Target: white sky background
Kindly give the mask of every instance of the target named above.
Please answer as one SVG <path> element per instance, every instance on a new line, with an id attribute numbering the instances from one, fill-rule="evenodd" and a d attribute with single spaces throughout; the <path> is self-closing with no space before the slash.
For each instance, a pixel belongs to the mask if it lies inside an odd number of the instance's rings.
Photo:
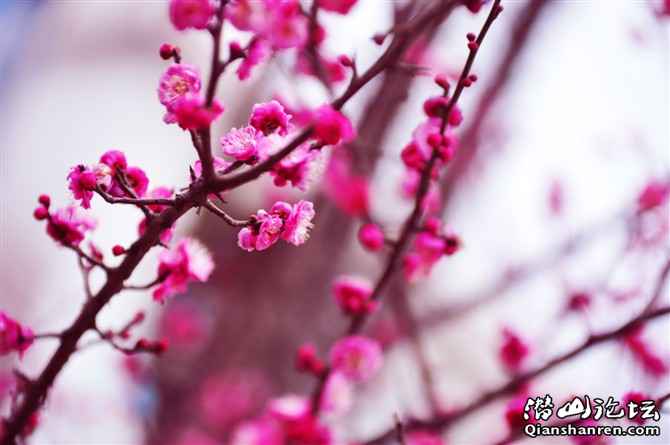
<path id="1" fill-rule="evenodd" d="M 428 283 L 417 286 L 417 306 L 438 307 L 450 293 L 458 295 L 483 288 L 498 276 L 501 264 L 532 257 L 577 228 L 596 222 L 622 208 L 651 174 L 667 174 L 669 155 L 668 32 L 649 14 L 646 1 L 556 1 L 542 23 L 507 94 L 499 104 L 496 123 L 506 135 L 501 146 L 483 147 L 491 154 L 480 179 L 458 202 L 451 223 L 463 236 L 467 249 L 460 255 L 439 264 Z M 209 38 L 197 32 L 179 34 L 170 28 L 163 2 L 48 2 L 37 14 L 35 21 L 21 32 L 1 25 L 0 40 L 13 33 L 21 36 L 20 51 L 3 87 L 0 132 L 3 136 L 0 185 L 5 192 L 0 215 L 0 307 L 40 331 L 57 330 L 71 321 L 82 302 L 81 279 L 73 256 L 46 239 L 43 226 L 31 218 L 37 194 L 48 191 L 57 207 L 70 200 L 64 179 L 70 165 L 95 161 L 103 151 L 114 147 L 125 151 L 130 163 L 145 168 L 154 185 L 186 183 L 186 165 L 195 158 L 186 134 L 161 122 L 162 110 L 154 91 L 165 64 L 155 55 L 161 42 L 171 41 L 181 45 L 187 61 L 203 65 L 208 56 Z M 526 335 L 544 335 L 560 300 L 559 278 L 587 283 L 607 266 L 612 242 L 575 266 L 515 289 L 511 299 L 442 333 L 429 345 L 432 361 L 448 370 L 439 388 L 448 401 L 464 401 L 475 388 L 491 385 L 495 334 L 503 322 L 521 328 Z M 57 382 L 43 427 L 34 438 L 34 443 L 128 444 L 140 442 L 141 426 L 128 415 L 127 389 L 117 366 L 119 355 L 102 346 L 76 355 Z M 374 209 L 379 218 L 392 224 L 399 222 L 407 207 L 396 206 L 396 182 L 386 182 L 400 174 L 398 155 L 419 119 L 423 98 L 435 91 L 429 78 L 421 81 L 390 133 L 388 155 L 376 177 Z M 354 50 L 364 66 L 380 51 L 367 38 L 387 26 L 389 18 L 386 1 L 362 0 L 347 20 L 334 19 L 328 47 L 343 53 Z M 94 239 L 104 248 L 129 243 L 135 235 L 136 213 L 94 201 L 93 210 L 101 222 Z M 512 17 L 525 1 L 505 1 L 506 9 L 485 43 L 474 69 L 482 80 L 463 95 L 464 116 L 501 50 Z M 453 15 L 439 51 L 441 65 L 459 70 L 465 56 L 464 32 L 478 29 L 483 18 L 460 11 Z M 119 296 L 100 318 L 102 326 L 119 326 L 140 307 L 158 311 L 148 295 L 130 294 Z M 544 206 L 550 179 L 563 178 L 566 188 L 565 222 L 548 222 Z M 218 92 L 227 108 L 222 126 L 251 89 L 228 77 Z M 21 365 L 29 371 L 40 369 L 51 348 L 40 346 L 28 354 Z M 416 398 L 411 390 L 397 399 L 385 395 L 384 410 L 397 411 L 398 402 Z M 605 386 L 614 380 L 629 381 L 630 372 L 591 376 Z M 385 385 L 412 370 L 391 368 L 378 384 Z M 135 279 L 141 283 L 150 278 L 154 263 L 146 260 Z M 306 99 L 318 103 L 319 88 L 306 84 Z M 364 415 L 354 431 L 364 431 L 377 425 Z M 469 443 L 469 428 L 452 437 L 452 443 Z M 356 117 L 365 94 L 346 107 Z M 617 361 L 615 350 L 590 358 Z M 572 369 L 577 376 L 589 369 L 588 359 Z M 378 407 L 380 399 L 370 397 L 360 408 Z M 11 23 L 12 17 L 0 17 L 0 24 Z M 476 353 L 467 344 L 483 345 Z M 400 350 L 390 360 L 403 356 Z"/>

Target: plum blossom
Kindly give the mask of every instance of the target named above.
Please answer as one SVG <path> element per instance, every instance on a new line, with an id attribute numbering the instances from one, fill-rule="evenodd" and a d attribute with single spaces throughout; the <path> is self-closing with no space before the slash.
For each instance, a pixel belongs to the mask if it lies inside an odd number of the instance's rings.
<path id="1" fill-rule="evenodd" d="M 638 197 L 638 206 L 639 212 L 647 211 L 655 208 L 665 203 L 670 195 L 670 184 L 659 180 L 651 180 L 640 193 Z"/>
<path id="2" fill-rule="evenodd" d="M 160 101 L 166 108 L 166 113 L 163 120 L 167 123 L 173 123 L 177 121 L 173 111 L 177 101 L 188 93 L 197 94 L 201 89 L 201 80 L 199 72 L 196 67 L 186 64 L 171 64 L 160 78 L 158 90 L 158 96 Z"/>
<path id="3" fill-rule="evenodd" d="M 336 150 L 331 158 L 327 168 L 325 176 L 326 182 L 326 192 L 329 198 L 333 200 L 338 207 L 349 215 L 358 216 L 367 215 L 369 206 L 369 180 L 364 176 L 358 175 L 354 173 L 348 156 L 343 150 Z"/>
<path id="4" fill-rule="evenodd" d="M 325 145 L 336 145 L 342 142 L 348 142 L 354 139 L 355 135 L 355 131 L 349 119 L 341 113 L 328 105 L 323 105 L 314 112 L 314 136 L 317 141 Z"/>
<path id="5" fill-rule="evenodd" d="M 376 306 L 376 302 L 371 299 L 373 292 L 372 284 L 367 280 L 359 277 L 343 276 L 335 280 L 332 290 L 336 300 L 341 310 L 346 314 L 353 316 L 357 316 L 372 312 Z"/>
<path id="6" fill-rule="evenodd" d="M 118 172 L 126 169 L 128 165 L 125 155 L 122 151 L 116 150 L 109 150 L 102 155 L 100 159 L 100 163 L 107 165 L 111 170 L 110 174 L 113 176 Z"/>
<path id="7" fill-rule="evenodd" d="M 362 336 L 350 336 L 339 340 L 333 346 L 330 352 L 330 357 L 333 368 L 352 381 L 357 382 L 362 382 L 370 379 L 380 370 L 383 361 L 382 350 L 378 342 L 369 338 Z"/>
<path id="8" fill-rule="evenodd" d="M 291 115 L 285 112 L 284 108 L 276 99 L 266 103 L 254 104 L 249 122 L 249 124 L 266 136 L 276 132 L 282 136 L 287 136 L 290 126 Z"/>
<path id="9" fill-rule="evenodd" d="M 368 250 L 372 251 L 376 251 L 380 250 L 383 246 L 385 241 L 385 237 L 383 232 L 379 226 L 372 223 L 369 223 L 362 225 L 358 232 L 358 239 L 362 246 Z"/>
<path id="10" fill-rule="evenodd" d="M 279 201 L 275 203 L 269 212 L 260 209 L 254 217 L 254 222 L 238 232 L 238 246 L 250 252 L 255 250 L 263 251 L 282 239 L 293 245 L 298 246 L 307 241 L 315 213 L 312 202 L 302 200 L 292 206 L 287 203 Z"/>
<path id="11" fill-rule="evenodd" d="M 274 184 L 279 187 L 283 187 L 289 183 L 293 186 L 305 192 L 308 186 L 313 164 L 320 152 L 311 150 L 304 145 L 295 150 L 288 156 L 276 163 L 270 171 Z"/>
<path id="12" fill-rule="evenodd" d="M 102 155 L 100 162 L 94 169 L 97 179 L 97 183 L 112 196 L 117 197 L 123 197 L 128 195 L 119 181 L 119 176 L 123 175 L 127 183 L 126 185 L 132 190 L 137 197 L 143 197 L 146 193 L 149 184 L 149 180 L 146 174 L 141 168 L 133 166 L 129 167 L 125 156 L 123 152 L 116 150 L 110 150 Z"/>
<path id="13" fill-rule="evenodd" d="M 79 166 L 72 167 L 67 177 L 69 184 L 68 188 L 72 191 L 74 199 L 82 201 L 81 202 L 82 207 L 87 209 L 90 208 L 90 202 L 97 184 L 97 177 L 95 172 L 90 168 L 83 165 L 77 165 Z"/>
<path id="14" fill-rule="evenodd" d="M 296 246 L 298 246 L 306 242 L 309 237 L 309 231 L 313 225 L 311 222 L 315 215 L 313 204 L 308 201 L 301 200 L 293 206 L 289 215 L 285 220 L 284 227 L 282 234 L 282 239 Z"/>
<path id="15" fill-rule="evenodd" d="M 221 138 L 220 142 L 223 153 L 235 159 L 235 160 L 253 164 L 266 154 L 268 144 L 262 132 L 250 125 L 239 129 L 233 128 L 225 135 Z"/>
<path id="16" fill-rule="evenodd" d="M 197 130 L 207 128 L 224 110 L 223 106 L 215 99 L 210 106 L 206 106 L 204 98 L 195 94 L 188 93 L 183 96 L 174 102 L 172 106 L 172 112 L 178 125 L 185 130 Z"/>
<path id="17" fill-rule="evenodd" d="M 330 431 L 324 426 L 320 424 L 316 418 L 311 414 L 309 401 L 302 397 L 294 395 L 287 395 L 271 400 L 268 404 L 267 411 L 270 418 L 279 424 L 284 439 L 278 443 L 296 443 L 316 445 L 326 445 L 330 444 L 332 439 Z"/>
<path id="18" fill-rule="evenodd" d="M 510 371 L 515 372 L 519 370 L 523 362 L 529 354 L 530 348 L 515 332 L 508 328 L 504 328 L 502 332 L 503 342 L 499 351 L 499 358 L 503 365 Z"/>
<path id="19" fill-rule="evenodd" d="M 154 299 L 162 303 L 168 297 L 175 294 L 185 292 L 187 284 L 191 281 L 198 281 L 203 282 L 208 279 L 214 267 L 214 265 L 211 255 L 207 249 L 195 239 L 185 238 L 180 241 L 173 249 L 162 252 L 159 258 L 158 276 L 164 279 L 153 292 Z"/>
<path id="20" fill-rule="evenodd" d="M 30 328 L 23 326 L 13 319 L 9 317 L 6 313 L 0 311 L 0 356 L 6 355 L 14 351 L 18 352 L 21 355 L 31 346 L 34 340 L 34 336 L 33 332 Z"/>
<path id="21" fill-rule="evenodd" d="M 404 263 L 404 271 L 407 280 L 412 281 L 429 274 L 435 264 L 445 255 L 449 256 L 457 252 L 460 246 L 460 239 L 454 234 L 448 231 L 443 233 L 441 227 L 442 223 L 436 218 L 430 218 L 421 232 L 416 235 L 412 247 L 412 251 L 405 256 Z"/>
<path id="22" fill-rule="evenodd" d="M 328 11 L 333 12 L 344 15 L 348 14 L 353 6 L 357 3 L 357 0 L 318 0 L 319 6 L 321 8 Z"/>
<path id="23" fill-rule="evenodd" d="M 47 233 L 56 241 L 67 246 L 78 246 L 85 236 L 88 231 L 93 230 L 96 226 L 95 220 L 83 213 L 78 207 L 73 205 L 57 210 L 49 215 L 47 227 Z"/>
<path id="24" fill-rule="evenodd" d="M 169 10 L 170 20 L 177 30 L 184 30 L 189 28 L 202 29 L 206 29 L 209 22 L 216 10 L 211 0 L 170 0 Z"/>
<path id="25" fill-rule="evenodd" d="M 246 56 L 240 64 L 236 72 L 238 76 L 239 80 L 244 80 L 250 77 L 253 68 L 260 63 L 269 55 L 270 51 L 268 44 L 264 39 L 254 38 L 249 45 Z"/>
<path id="26" fill-rule="evenodd" d="M 299 2 L 295 0 L 264 0 L 260 1 L 250 0 L 234 0 L 227 5 L 225 10 L 226 16 L 235 27 L 241 30 L 254 32 L 256 36 L 265 40 L 276 50 L 304 46 L 308 39 L 308 22 L 301 12 Z"/>
<path id="27" fill-rule="evenodd" d="M 149 180 L 145 172 L 141 168 L 129 166 L 124 173 L 129 187 L 131 188 L 137 197 L 144 197 L 147 191 L 149 183 Z"/>

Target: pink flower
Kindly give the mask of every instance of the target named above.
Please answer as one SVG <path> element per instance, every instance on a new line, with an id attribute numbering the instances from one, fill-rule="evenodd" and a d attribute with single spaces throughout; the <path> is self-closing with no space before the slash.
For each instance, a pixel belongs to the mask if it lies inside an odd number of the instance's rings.
<path id="1" fill-rule="evenodd" d="M 639 212 L 647 211 L 657 207 L 665 203 L 670 195 L 670 184 L 657 180 L 652 180 L 647 184 L 638 197 L 638 206 Z"/>
<path id="2" fill-rule="evenodd" d="M 224 111 L 223 106 L 215 99 L 210 107 L 206 107 L 204 98 L 194 94 L 187 93 L 172 104 L 172 113 L 174 114 L 175 120 L 182 129 L 187 130 L 196 130 L 206 128 Z"/>
<path id="3" fill-rule="evenodd" d="M 90 201 L 93 196 L 93 192 L 97 184 L 97 177 L 95 172 L 91 169 L 82 165 L 77 165 L 79 166 L 72 167 L 67 177 L 69 184 L 68 188 L 72 191 L 74 199 L 81 200 L 82 207 L 87 209 L 90 208 Z"/>
<path id="4" fill-rule="evenodd" d="M 117 176 L 121 174 L 125 175 L 128 185 L 138 197 L 143 197 L 147 190 L 149 181 L 144 171 L 138 167 L 128 167 L 127 161 L 123 152 L 116 150 L 111 150 L 102 155 L 100 162 L 94 169 L 97 179 L 97 183 L 112 196 L 118 197 L 122 197 L 127 195 L 118 180 Z"/>
<path id="5" fill-rule="evenodd" d="M 137 167 L 128 167 L 125 173 L 126 179 L 130 187 L 138 197 L 144 197 L 146 193 L 148 188 L 149 182 L 148 178 L 145 173 L 141 168 Z"/>
<path id="6" fill-rule="evenodd" d="M 325 10 L 333 12 L 344 15 L 348 14 L 350 10 L 357 2 L 357 0 L 318 0 L 319 7 Z"/>
<path id="7" fill-rule="evenodd" d="M 333 368 L 348 378 L 353 381 L 360 382 L 368 380 L 378 372 L 382 365 L 383 359 L 381 347 L 376 341 L 362 336 L 350 336 L 342 339 L 335 343 L 332 348 L 330 354 L 331 361 Z"/>
<path id="8" fill-rule="evenodd" d="M 309 33 L 308 30 L 308 20 L 300 13 L 300 6 L 297 0 L 266 0 L 266 5 L 270 8 L 261 35 L 264 38 L 276 49 L 301 48 L 307 43 Z"/>
<path id="9" fill-rule="evenodd" d="M 159 81 L 158 94 L 160 102 L 166 107 L 167 112 L 163 120 L 167 123 L 172 123 L 176 122 L 176 117 L 173 113 L 175 103 L 186 94 L 195 94 L 199 92 L 201 88 L 201 82 L 200 75 L 196 67 L 185 64 L 173 64 L 164 72 Z"/>
<path id="10" fill-rule="evenodd" d="M 83 214 L 79 208 L 75 206 L 69 206 L 52 213 L 49 217 L 47 228 L 47 233 L 56 241 L 64 245 L 77 246 L 84 239 L 86 232 L 93 230 L 96 226 L 95 220 Z"/>
<path id="11" fill-rule="evenodd" d="M 246 57 L 241 62 L 236 72 L 240 80 L 245 80 L 250 76 L 253 68 L 264 60 L 270 54 L 270 49 L 266 41 L 258 38 L 254 38 L 249 46 Z"/>
<path id="12" fill-rule="evenodd" d="M 341 113 L 328 105 L 324 105 L 315 111 L 314 116 L 314 134 L 317 141 L 325 145 L 336 145 L 342 142 L 348 142 L 354 139 L 355 135 L 355 131 L 349 119 Z"/>
<path id="13" fill-rule="evenodd" d="M 257 214 L 257 221 L 260 223 L 259 232 L 256 238 L 255 244 L 256 250 L 262 251 L 268 248 L 277 242 L 280 237 L 284 222 L 280 216 L 273 214 L 271 214 L 261 210 Z"/>
<path id="14" fill-rule="evenodd" d="M 300 11 L 300 6 L 297 0 L 234 0 L 226 6 L 226 16 L 236 28 L 245 31 L 252 31 L 259 37 L 269 42 L 274 49 L 282 49 L 304 46 L 308 38 L 308 24 L 307 20 Z"/>
<path id="15" fill-rule="evenodd" d="M 371 223 L 362 225 L 358 232 L 358 239 L 361 244 L 368 250 L 373 251 L 377 251 L 381 249 L 384 245 L 385 239 L 384 233 L 378 225 Z"/>
<path id="16" fill-rule="evenodd" d="M 267 151 L 266 146 L 265 138 L 261 132 L 250 125 L 239 129 L 232 128 L 226 135 L 221 138 L 220 142 L 223 153 L 239 161 L 243 161 L 253 165 Z"/>
<path id="17" fill-rule="evenodd" d="M 247 0 L 232 0 L 226 5 L 225 16 L 237 29 L 244 31 L 251 31 L 258 32 L 262 31 L 265 24 L 266 17 L 265 16 L 268 0 L 259 1 Z"/>
<path id="18" fill-rule="evenodd" d="M 503 337 L 503 343 L 499 352 L 499 357 L 504 366 L 510 371 L 517 372 L 520 368 L 523 362 L 527 357 L 530 351 L 528 345 L 517 335 L 510 328 L 505 328 L 502 333 Z"/>
<path id="19" fill-rule="evenodd" d="M 425 167 L 430 157 L 430 153 L 426 153 L 420 149 L 420 147 L 416 142 L 411 142 L 402 149 L 401 154 L 401 158 L 406 167 L 410 169 L 422 171 Z"/>
<path id="20" fill-rule="evenodd" d="M 288 135 L 289 125 L 291 115 L 285 112 L 283 107 L 276 99 L 269 102 L 254 105 L 250 119 L 249 124 L 267 136 L 277 131 L 279 135 L 284 136 Z"/>
<path id="21" fill-rule="evenodd" d="M 210 0 L 170 0 L 169 10 L 170 20 L 177 30 L 184 30 L 188 28 L 202 29 L 206 29 L 209 22 L 215 12 L 215 8 Z"/>
<path id="22" fill-rule="evenodd" d="M 29 328 L 21 325 L 6 314 L 0 310 L 0 356 L 9 354 L 13 351 L 17 351 L 21 355 L 31 346 L 34 340 L 34 336 L 33 331 Z"/>
<path id="23" fill-rule="evenodd" d="M 280 238 L 296 246 L 303 244 L 309 238 L 309 230 L 312 226 L 311 221 L 315 214 L 312 202 L 302 200 L 292 206 L 287 203 L 279 201 L 274 204 L 269 213 L 264 210 L 259 210 L 254 217 L 255 222 L 247 227 L 242 228 L 238 234 L 238 246 L 246 251 L 264 250 L 276 243 Z"/>
<path id="24" fill-rule="evenodd" d="M 352 170 L 351 163 L 348 156 L 344 151 L 336 149 L 331 158 L 326 173 L 326 192 L 329 198 L 333 200 L 338 207 L 345 212 L 351 215 L 358 216 L 367 214 L 369 206 L 369 183 L 367 177 L 356 175 Z"/>
<path id="25" fill-rule="evenodd" d="M 207 280 L 214 267 L 211 255 L 204 246 L 194 239 L 189 238 L 185 238 L 178 243 L 173 249 L 164 251 L 160 255 L 159 259 L 158 276 L 165 277 L 161 284 L 154 290 L 153 295 L 155 301 L 164 302 L 166 297 L 179 293 L 185 292 L 187 284 L 191 281 L 198 281 L 203 282 Z"/>
<path id="26" fill-rule="evenodd" d="M 313 226 L 312 222 L 311 222 L 315 215 L 314 207 L 312 202 L 303 200 L 300 200 L 299 202 L 293 205 L 291 212 L 286 219 L 281 237 L 286 241 L 293 245 L 298 246 L 307 241 L 309 237 L 309 231 Z"/>
<path id="27" fill-rule="evenodd" d="M 272 400 L 268 405 L 268 415 L 280 424 L 283 435 L 283 441 L 279 443 L 292 443 L 310 445 L 329 445 L 331 442 L 331 435 L 329 430 L 318 422 L 316 418 L 311 415 L 309 401 L 302 397 L 294 395 L 288 395 Z"/>
<path id="28" fill-rule="evenodd" d="M 125 155 L 122 151 L 116 150 L 109 150 L 100 157 L 100 163 L 104 164 L 110 167 L 112 176 L 116 175 L 117 172 L 121 170 L 125 170 L 128 166 Z"/>
<path id="29" fill-rule="evenodd" d="M 455 235 L 450 233 L 442 234 L 440 221 L 436 219 L 429 221 L 426 228 L 415 237 L 413 245 L 413 251 L 405 257 L 404 262 L 405 276 L 410 281 L 414 281 L 420 277 L 429 275 L 434 265 L 445 255 L 452 255 L 460 248 L 460 239 Z"/>
<path id="30" fill-rule="evenodd" d="M 440 435 L 429 431 L 418 430 L 408 432 L 406 436 L 406 441 L 407 445 L 444 445 L 445 442 Z"/>
<path id="31" fill-rule="evenodd" d="M 270 175 L 273 176 L 273 181 L 276 186 L 283 187 L 289 183 L 293 186 L 303 191 L 307 190 L 310 168 L 314 159 L 318 156 L 318 151 L 305 150 L 296 150 L 288 156 L 283 159 L 274 166 L 270 172 Z"/>
<path id="32" fill-rule="evenodd" d="M 371 299 L 373 291 L 372 287 L 368 280 L 357 277 L 344 276 L 338 278 L 333 285 L 333 293 L 338 304 L 344 313 L 353 316 L 359 316 L 373 311 L 376 306 L 376 302 Z"/>

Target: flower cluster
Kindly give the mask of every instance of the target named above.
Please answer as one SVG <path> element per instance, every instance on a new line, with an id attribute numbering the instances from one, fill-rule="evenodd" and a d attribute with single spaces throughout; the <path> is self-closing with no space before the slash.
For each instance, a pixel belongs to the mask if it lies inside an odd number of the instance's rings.
<path id="1" fill-rule="evenodd" d="M 72 205 L 54 211 L 50 211 L 51 198 L 47 195 L 41 195 L 38 200 L 40 205 L 35 209 L 33 214 L 36 220 L 47 220 L 46 232 L 57 242 L 64 246 L 75 247 L 79 245 L 84 239 L 87 233 L 95 228 L 97 224 L 95 220 L 83 212 L 79 207 Z"/>
<path id="2" fill-rule="evenodd" d="M 90 208 L 90 203 L 96 189 L 113 197 L 129 197 L 140 198 L 145 196 L 149 183 L 146 173 L 140 167 L 129 166 L 124 153 L 117 150 L 110 150 L 103 154 L 97 164 L 86 166 L 82 164 L 72 167 L 67 177 L 70 189 L 75 200 L 79 200 L 83 208 Z"/>
<path id="3" fill-rule="evenodd" d="M 250 252 L 255 250 L 262 251 L 273 245 L 280 239 L 296 246 L 300 245 L 307 241 L 315 213 L 313 203 L 302 200 L 293 205 L 280 201 L 276 202 L 271 208 L 269 212 L 261 209 L 252 217 L 252 222 L 238 232 L 238 244 L 240 248 Z"/>
<path id="4" fill-rule="evenodd" d="M 442 224 L 439 219 L 432 217 L 427 220 L 421 230 L 414 239 L 412 249 L 404 258 L 404 271 L 406 279 L 410 281 L 414 281 L 423 276 L 427 276 L 430 272 L 433 266 L 444 256 L 448 256 L 452 255 L 458 251 L 461 245 L 459 237 L 453 233 L 448 231 L 444 232 L 442 228 Z"/>
<path id="5" fill-rule="evenodd" d="M 333 293 L 338 304 L 343 312 L 348 315 L 357 316 L 372 312 L 376 307 L 376 302 L 371 299 L 373 290 L 369 282 L 363 278 L 345 276 L 337 279 L 333 285 Z"/>
<path id="6" fill-rule="evenodd" d="M 0 356 L 8 354 L 15 351 L 22 355 L 24 351 L 28 349 L 33 344 L 34 338 L 33 332 L 30 328 L 23 326 L 0 310 Z"/>

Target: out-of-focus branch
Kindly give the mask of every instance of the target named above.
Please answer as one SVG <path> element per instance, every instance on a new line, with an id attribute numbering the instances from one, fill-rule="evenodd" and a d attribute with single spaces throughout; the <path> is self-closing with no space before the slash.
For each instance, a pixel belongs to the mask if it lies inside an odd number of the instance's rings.
<path id="1" fill-rule="evenodd" d="M 423 204 L 428 191 L 434 167 L 440 155 L 438 149 L 434 150 L 422 173 L 416 195 L 413 210 L 406 220 L 400 235 L 391 252 L 381 275 L 374 286 L 370 299 L 374 301 L 381 299 L 382 292 L 394 273 L 405 249 L 422 216 Z M 501 0 L 495 0 L 476 40 L 477 46 L 470 46 L 470 51 L 457 85 L 444 111 L 440 128 L 440 134 L 444 135 L 447 127 L 447 119 L 452 109 L 456 106 L 457 101 L 465 87 L 465 80 L 469 74 L 479 49 L 491 25 L 502 10 Z M 311 397 L 311 406 L 312 414 L 317 415 L 320 409 L 321 398 L 332 369 L 328 367 L 319 378 Z M 360 331 L 369 314 L 362 314 L 353 317 L 345 335 L 352 335 Z"/>
<path id="2" fill-rule="evenodd" d="M 524 384 L 552 370 L 598 345 L 611 341 L 620 339 L 639 326 L 656 319 L 670 315 L 670 307 L 664 307 L 650 311 L 644 310 L 620 327 L 600 334 L 592 334 L 578 346 L 552 359 L 536 369 L 522 373 L 498 388 L 484 393 L 463 407 L 427 420 L 416 419 L 406 422 L 405 426 L 409 430 L 422 429 L 434 431 L 440 431 L 473 414 L 498 399 L 513 393 Z M 664 290 L 670 271 L 670 258 L 664 265 L 657 279 L 653 297 Z M 365 443 L 369 445 L 381 443 L 392 436 L 394 430 L 390 430 Z"/>
<path id="3" fill-rule="evenodd" d="M 467 127 L 460 135 L 460 149 L 456 151 L 452 164 L 442 184 L 442 202 L 443 210 L 447 208 L 460 180 L 465 176 L 476 156 L 483 126 L 487 119 L 493 106 L 504 91 L 509 82 L 512 73 L 529 41 L 542 13 L 553 3 L 543 0 L 530 0 L 517 19 L 512 30 L 506 51 L 490 83 L 483 92 L 478 102 Z"/>
<path id="4" fill-rule="evenodd" d="M 504 274 L 488 289 L 475 296 L 464 299 L 464 303 L 454 303 L 442 308 L 438 308 L 425 315 L 420 316 L 418 322 L 423 329 L 429 329 L 438 326 L 447 321 L 461 317 L 479 308 L 492 301 L 516 285 L 539 274 L 554 266 L 579 249 L 584 248 L 592 241 L 601 236 L 620 222 L 628 223 L 634 215 L 633 211 L 625 210 L 597 223 L 592 226 L 569 237 L 558 246 L 552 248 L 535 258 L 515 267 L 510 271 Z"/>

